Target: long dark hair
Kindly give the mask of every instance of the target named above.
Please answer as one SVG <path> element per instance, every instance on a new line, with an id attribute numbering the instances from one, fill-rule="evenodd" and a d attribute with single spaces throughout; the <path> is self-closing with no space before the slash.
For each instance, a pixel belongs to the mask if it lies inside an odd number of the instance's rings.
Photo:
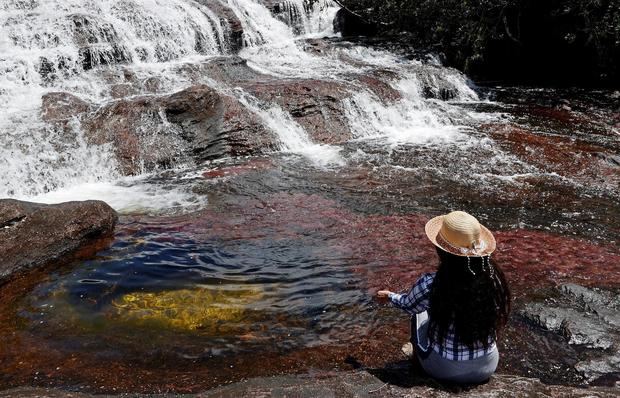
<path id="1" fill-rule="evenodd" d="M 497 334 L 506 323 L 510 310 L 510 291 L 503 272 L 489 257 L 468 257 L 457 256 L 438 249 L 440 263 L 431 288 L 429 311 L 429 337 L 441 341 L 445 338 L 451 325 L 459 338 L 459 342 L 466 345 L 472 349 L 480 344 L 487 349 L 491 340 L 495 340 Z"/>

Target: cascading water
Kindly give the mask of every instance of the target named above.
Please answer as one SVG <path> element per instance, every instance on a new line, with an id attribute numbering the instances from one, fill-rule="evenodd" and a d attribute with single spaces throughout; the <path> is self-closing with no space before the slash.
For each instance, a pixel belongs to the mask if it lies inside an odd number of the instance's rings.
<path id="1" fill-rule="evenodd" d="M 279 149 L 285 152 L 300 154 L 308 158 L 317 166 L 338 166 L 344 164 L 344 159 L 339 155 L 340 148 L 330 145 L 324 145 L 313 143 L 310 138 L 301 126 L 292 119 L 292 117 L 281 108 L 276 105 L 266 107 L 254 98 L 241 91 L 238 97 L 243 104 L 250 110 L 257 114 L 269 128 L 276 132 L 281 144 Z"/>
<path id="2" fill-rule="evenodd" d="M 145 91 L 146 83 L 133 90 L 128 89 L 127 76 L 142 82 L 154 82 L 156 95 L 174 92 L 189 87 L 189 80 L 175 65 L 199 63 L 210 57 L 229 54 L 232 48 L 229 22 L 216 13 L 218 7 L 228 7 L 242 24 L 244 48 L 239 53 L 255 70 L 275 78 L 314 78 L 352 85 L 351 94 L 343 103 L 354 138 L 389 136 L 396 142 L 403 140 L 412 142 L 451 136 L 459 129 L 449 115 L 455 110 L 444 104 L 432 103 L 422 98 L 418 73 L 389 53 L 358 48 L 335 48 L 318 55 L 305 50 L 303 39 L 333 35 L 332 20 L 338 8 L 332 1 L 315 2 L 312 7 L 302 0 L 288 1 L 272 4 L 270 9 L 258 0 L 171 1 L 149 0 L 95 1 L 57 0 L 44 2 L 9 0 L 0 8 L 0 103 L 7 115 L 0 123 L 0 165 L 2 169 L 0 196 L 52 201 L 63 199 L 97 197 L 102 191 L 91 187 L 98 183 L 132 189 L 135 197 L 142 197 L 140 180 L 122 178 L 111 144 L 97 145 L 90 144 L 77 118 L 70 120 L 69 127 L 43 121 L 41 97 L 50 92 L 68 92 L 90 103 L 94 109 L 122 97 L 154 93 Z M 281 150 L 307 155 L 318 164 L 343 164 L 337 147 L 315 144 L 301 126 L 276 105 L 258 101 L 232 85 L 225 90 L 235 93 L 250 112 L 255 113 L 279 139 Z M 389 70 L 397 76 L 390 84 L 403 95 L 397 103 L 387 104 L 355 81 L 355 75 L 378 69 Z M 426 87 L 438 87 L 437 79 L 448 85 L 460 100 L 477 99 L 463 77 L 456 72 L 416 63 L 414 67 L 427 77 Z M 162 117 L 144 128 L 153 131 L 153 142 L 159 134 L 178 134 Z M 59 189 L 68 195 L 55 194 Z"/>
<path id="3" fill-rule="evenodd" d="M 382 48 L 396 43 L 378 41 L 371 46 L 343 41 L 333 33 L 332 21 L 338 8 L 333 1 L 269 0 L 3 0 L 0 11 L 0 196 L 52 203 L 88 199 L 103 199 L 120 212 L 113 243 L 90 258 L 11 280 L 0 288 L 0 389 L 28 384 L 100 393 L 137 392 L 193 392 L 245 378 L 312 369 L 342 369 L 342 358 L 351 357 L 368 367 L 379 368 L 398 359 L 397 347 L 408 338 L 398 315 L 372 299 L 378 288 L 406 289 L 419 273 L 433 270 L 436 252 L 422 231 L 429 216 L 458 208 L 472 212 L 498 235 L 497 261 L 502 262 L 519 301 L 532 294 L 532 280 L 543 286 L 559 280 L 593 285 L 620 281 L 610 264 L 617 264 L 618 214 L 617 131 L 584 124 L 584 115 L 561 108 L 533 106 L 534 101 L 511 105 L 489 101 L 462 73 L 440 65 L 434 58 L 413 59 Z M 524 324 L 509 321 L 505 342 L 515 340 L 518 350 L 502 347 L 505 363 L 523 366 L 522 375 L 539 377 L 540 370 L 522 364 L 524 355 L 539 364 L 555 358 L 563 377 L 581 353 L 561 349 L 557 339 L 523 337 Z M 562 130 L 561 117 L 572 127 Z M 538 98 L 545 90 L 529 92 Z"/>
<path id="4" fill-rule="evenodd" d="M 89 145 L 85 139 L 78 120 L 73 120 L 69 130 L 42 121 L 41 97 L 48 92 L 65 91 L 97 104 L 103 104 L 111 100 L 111 81 L 117 69 L 136 68 L 156 76 L 161 63 L 197 56 L 222 54 L 229 49 L 221 22 L 208 8 L 193 2 L 179 1 L 81 1 L 61 0 L 40 2 L 11 0 L 0 6 L 0 106 L 5 114 L 0 123 L 0 196 L 27 198 L 64 188 L 99 182 L 110 183 L 120 178 L 118 167 L 109 145 Z M 182 85 L 176 78 L 161 78 L 164 90 L 172 90 Z"/>

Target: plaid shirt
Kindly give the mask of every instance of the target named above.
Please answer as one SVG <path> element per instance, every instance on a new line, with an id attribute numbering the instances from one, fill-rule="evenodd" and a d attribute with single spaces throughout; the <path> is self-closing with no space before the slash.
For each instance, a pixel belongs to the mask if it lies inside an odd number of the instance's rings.
<path id="1" fill-rule="evenodd" d="M 486 355 L 493 351 L 496 345 L 495 340 L 491 335 L 489 338 L 489 345 L 486 350 L 481 342 L 475 342 L 473 349 L 464 344 L 460 344 L 458 336 L 454 330 L 454 325 L 450 325 L 445 339 L 439 339 L 437 335 L 432 338 L 428 338 L 434 351 L 446 359 L 459 361 L 476 359 Z M 429 307 L 431 287 L 436 273 L 426 273 L 415 284 L 409 292 L 405 294 L 400 294 L 392 293 L 389 297 L 392 303 L 398 307 L 413 315 L 426 311 Z"/>

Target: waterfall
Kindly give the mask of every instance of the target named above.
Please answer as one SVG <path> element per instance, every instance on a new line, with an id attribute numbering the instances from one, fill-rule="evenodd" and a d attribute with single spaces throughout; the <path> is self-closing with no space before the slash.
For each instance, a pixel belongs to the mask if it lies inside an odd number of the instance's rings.
<path id="1" fill-rule="evenodd" d="M 458 101 L 478 100 L 465 78 L 457 72 L 422 62 L 405 62 L 386 51 L 377 51 L 357 46 L 331 46 L 319 54 L 306 50 L 306 40 L 333 35 L 332 20 L 338 8 L 334 1 L 324 0 L 310 4 L 303 0 L 272 2 L 253 0 L 5 0 L 0 7 L 0 106 L 5 114 L 0 123 L 0 197 L 34 198 L 61 189 L 75 192 L 75 187 L 86 184 L 112 184 L 122 178 L 112 146 L 89 144 L 78 118 L 50 123 L 42 118 L 42 97 L 52 92 L 67 92 L 84 101 L 94 110 L 120 98 L 146 94 L 167 94 L 187 88 L 193 81 L 180 71 L 179 65 L 198 64 L 211 57 L 232 55 L 235 51 L 231 30 L 233 16 L 241 26 L 243 47 L 238 53 L 252 69 L 277 79 L 298 78 L 328 80 L 347 87 L 351 94 L 341 103 L 355 138 L 388 137 L 391 143 L 446 139 L 458 133 L 455 110 L 441 101 L 428 100 L 424 97 L 441 96 L 444 90 Z M 281 151 L 305 155 L 319 165 L 335 165 L 344 163 L 337 147 L 314 143 L 294 118 L 277 105 L 261 102 L 233 86 L 224 89 L 231 92 L 279 138 Z M 401 95 L 401 100 L 389 104 L 358 83 L 356 76 L 384 69 L 394 76 L 388 83 Z M 155 91 L 147 92 L 144 87 L 135 87 L 134 81 L 158 83 Z M 151 126 L 159 134 L 175 134 L 162 118 L 162 126 Z"/>
<path id="2" fill-rule="evenodd" d="M 0 197 L 28 197 L 81 183 L 117 180 L 119 176 L 113 154 L 108 146 L 87 145 L 78 121 L 73 121 L 69 132 L 44 122 L 41 118 L 41 99 L 44 94 L 56 91 L 66 91 L 93 102 L 102 104 L 110 99 L 110 68 L 116 66 L 141 67 L 193 56 L 222 54 L 229 50 L 220 19 L 205 6 L 182 0 L 85 0 L 53 0 L 39 1 L 9 0 L 0 5 L 0 107 L 6 114 L 0 121 Z"/>
<path id="3" fill-rule="evenodd" d="M 401 99 L 392 104 L 387 105 L 379 98 L 368 90 L 363 90 L 344 100 L 344 107 L 353 133 L 356 138 L 385 138 L 391 146 L 406 143 L 440 142 L 464 136 L 461 132 L 463 126 L 459 126 L 457 122 L 464 115 L 452 115 L 453 109 L 444 107 L 441 102 L 431 102 L 424 99 L 423 94 L 425 87 L 421 81 L 418 74 L 408 73 L 402 70 L 400 79 L 392 83 L 392 87 L 401 94 Z M 463 101 L 477 100 L 477 96 L 467 85 L 463 79 L 458 79 L 453 74 L 449 74 L 443 78 L 457 98 Z M 434 83 L 432 88 L 436 89 L 438 76 L 433 75 Z"/>
<path id="4" fill-rule="evenodd" d="M 333 20 L 339 8 L 335 2 L 326 0 L 311 2 L 307 0 L 288 0 L 277 3 L 274 7 L 274 12 L 277 17 L 288 25 L 292 27 L 295 34 L 307 37 L 328 36 L 333 34 Z"/>

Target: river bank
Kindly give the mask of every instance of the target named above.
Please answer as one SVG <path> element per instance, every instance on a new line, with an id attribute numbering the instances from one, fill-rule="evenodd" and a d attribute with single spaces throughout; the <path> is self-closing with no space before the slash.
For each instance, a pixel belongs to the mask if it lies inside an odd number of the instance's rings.
<path id="1" fill-rule="evenodd" d="M 541 395 L 554 397 L 558 396 L 611 398 L 616 396 L 616 390 L 612 388 L 597 388 L 583 389 L 542 384 L 538 380 L 506 375 L 496 375 L 489 383 L 476 387 L 462 388 L 441 386 L 430 380 L 419 380 L 413 386 L 410 380 L 399 383 L 389 376 L 390 370 L 383 372 L 379 368 L 365 371 L 343 372 L 317 372 L 305 374 L 251 379 L 195 394 L 183 394 L 182 397 L 226 397 L 235 396 L 244 397 L 267 396 L 340 397 L 430 397 L 439 398 L 456 396 L 463 397 L 496 397 Z M 170 394 L 94 395 L 78 392 L 67 392 L 51 389 L 20 388 L 0 392 L 0 397 L 20 396 L 25 398 L 36 397 L 63 398 L 120 397 L 151 398 L 170 397 Z"/>

